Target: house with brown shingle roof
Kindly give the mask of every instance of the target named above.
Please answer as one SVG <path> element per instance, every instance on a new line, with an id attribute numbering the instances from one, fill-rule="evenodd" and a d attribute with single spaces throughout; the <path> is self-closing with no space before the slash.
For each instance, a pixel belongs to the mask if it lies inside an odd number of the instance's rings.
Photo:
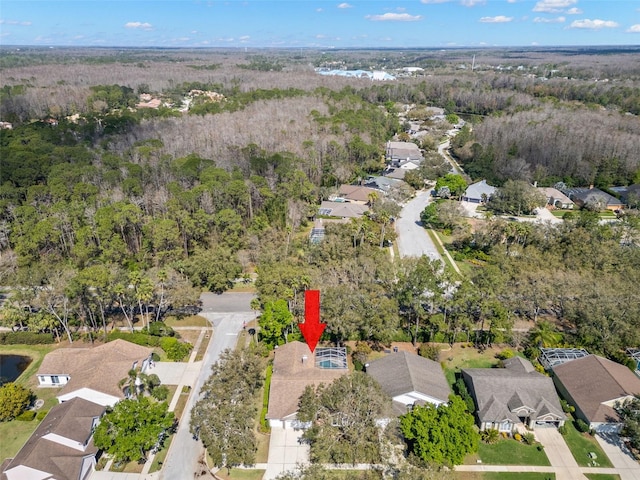
<path id="1" fill-rule="evenodd" d="M 369 210 L 368 206 L 361 204 L 349 202 L 323 201 L 322 202 L 318 210 L 318 215 L 344 219 L 355 218 L 360 218 Z"/>
<path id="2" fill-rule="evenodd" d="M 414 406 L 426 403 L 431 403 L 437 406 L 448 401 L 449 395 L 452 393 L 441 366 L 439 363 L 412 353 L 402 351 L 392 353 L 384 357 L 374 360 L 366 365 L 366 373 L 373 377 L 380 385 L 383 391 L 392 398 L 394 411 L 399 415 L 404 414 Z"/>
<path id="3" fill-rule="evenodd" d="M 618 432 L 622 427 L 622 423 L 614 408 L 617 401 L 621 402 L 634 396 L 640 394 L 640 379 L 628 367 L 596 355 L 590 355 L 553 367 L 554 382 L 559 392 L 570 404 L 575 406 L 575 413 L 577 417 L 588 423 L 591 429 L 600 432 Z"/>
<path id="4" fill-rule="evenodd" d="M 15 457 L 7 464 L 2 473 L 2 480 L 29 480 L 33 479 L 80 480 L 86 479 L 94 469 L 97 450 L 92 441 L 93 430 L 105 410 L 104 406 L 77 397 L 53 407 Z"/>
<path id="5" fill-rule="evenodd" d="M 532 429 L 538 426 L 563 426 L 566 419 L 562 409 L 552 379 L 536 371 L 531 362 L 518 356 L 503 361 L 505 368 L 475 368 L 462 370 L 463 379 L 476 405 L 476 414 L 481 430 L 495 429 L 504 432 L 513 432 L 520 423 Z"/>
<path id="6" fill-rule="evenodd" d="M 126 396 L 123 390 L 118 383 L 127 377 L 130 370 L 137 369 L 144 373 L 150 364 L 152 349 L 147 347 L 140 346 L 121 339 L 117 340 L 92 348 L 61 348 L 48 353 L 45 357 L 37 373 L 38 382 L 40 387 L 59 387 L 60 391 L 57 397 L 60 402 L 64 402 L 76 397 L 81 397 L 92 402 L 110 407 Z"/>
<path id="7" fill-rule="evenodd" d="M 379 197 L 385 194 L 381 191 L 373 188 L 357 185 L 352 185 L 344 184 L 340 186 L 338 193 L 339 197 L 350 202 L 362 205 L 370 204 L 371 196 Z"/>
<path id="8" fill-rule="evenodd" d="M 348 368 L 323 368 L 316 364 L 316 355 L 320 350 L 319 346 L 313 354 L 306 343 L 295 341 L 280 346 L 274 351 L 273 372 L 270 386 L 268 411 L 266 416 L 271 427 L 298 428 L 305 427 L 297 421 L 298 401 L 307 386 L 317 387 L 321 384 L 329 384 L 339 377 L 348 373 Z"/>

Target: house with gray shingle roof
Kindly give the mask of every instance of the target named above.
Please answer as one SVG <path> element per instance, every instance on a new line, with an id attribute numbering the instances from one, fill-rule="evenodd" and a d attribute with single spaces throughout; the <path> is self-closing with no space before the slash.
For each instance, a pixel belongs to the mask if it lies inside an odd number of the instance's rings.
<path id="1" fill-rule="evenodd" d="M 592 429 L 601 432 L 618 432 L 622 426 L 620 419 L 614 408 L 616 402 L 628 399 L 640 394 L 640 379 L 628 367 L 596 355 L 588 355 L 553 367 L 554 381 L 561 395 L 572 405 L 576 408 L 575 415 L 589 424 Z"/>
<path id="2" fill-rule="evenodd" d="M 412 353 L 404 352 L 395 352 L 371 362 L 366 366 L 366 373 L 373 377 L 381 386 L 384 392 L 392 398 L 394 411 L 399 414 L 404 414 L 413 406 L 417 404 L 431 403 L 437 406 L 448 401 L 451 390 L 439 363 Z"/>
<path id="3" fill-rule="evenodd" d="M 412 142 L 407 142 L 389 141 L 386 145 L 386 149 L 385 154 L 387 162 L 393 167 L 399 167 L 408 162 L 412 162 L 418 165 L 423 162 L 424 158 L 418 146 Z"/>
<path id="4" fill-rule="evenodd" d="M 485 179 L 468 186 L 462 198 L 463 201 L 474 203 L 483 203 L 487 201 L 495 192 L 496 188 L 488 184 Z"/>
<path id="5" fill-rule="evenodd" d="M 536 371 L 531 362 L 520 357 L 514 357 L 503 362 L 505 368 L 479 368 L 462 370 L 463 379 L 476 405 L 476 415 L 481 430 L 496 429 L 502 432 L 513 432 L 519 423 L 531 428 L 538 426 L 562 426 L 567 418 L 562 409 L 552 379 Z"/>
<path id="6" fill-rule="evenodd" d="M 624 202 L 609 194 L 597 188 L 590 186 L 589 188 L 585 187 L 567 188 L 562 191 L 576 204 L 581 207 L 592 208 L 596 210 L 611 210 L 613 211 L 623 209 L 625 206 Z"/>
<path id="7" fill-rule="evenodd" d="M 46 479 L 69 480 L 85 480 L 95 468 L 97 450 L 92 441 L 93 430 L 105 410 L 104 406 L 77 397 L 52 408 L 15 457 L 11 460 L 2 473 L 2 480 Z"/>

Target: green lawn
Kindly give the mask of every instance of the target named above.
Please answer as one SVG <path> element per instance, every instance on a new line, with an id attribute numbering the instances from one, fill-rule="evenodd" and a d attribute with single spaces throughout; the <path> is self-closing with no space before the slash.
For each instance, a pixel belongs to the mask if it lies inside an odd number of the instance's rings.
<path id="1" fill-rule="evenodd" d="M 58 389 L 54 388 L 37 388 L 37 381 L 35 375 L 40 366 L 45 355 L 56 348 L 56 345 L 2 345 L 2 354 L 8 354 L 28 356 L 32 358 L 32 362 L 23 373 L 15 382 L 31 389 L 38 398 L 44 400 L 45 404 L 41 410 L 47 410 L 57 404 L 56 394 L 58 393 Z M 13 421 L 0 423 L 0 463 L 6 458 L 11 458 L 15 456 L 26 441 L 36 428 L 39 422 L 35 420 L 30 422 Z"/>
<path id="2" fill-rule="evenodd" d="M 504 439 L 495 444 L 489 445 L 481 442 L 479 448 L 477 456 L 484 464 L 499 465 L 519 465 L 542 466 L 550 466 L 549 460 L 543 450 L 538 450 L 537 445 L 528 445 L 512 439 Z"/>
<path id="3" fill-rule="evenodd" d="M 570 419 L 565 424 L 567 428 L 567 433 L 564 437 L 565 441 L 572 453 L 578 465 L 585 467 L 592 466 L 598 466 L 608 468 L 613 466 L 595 438 L 587 434 L 578 432 Z M 593 465 L 593 461 L 589 456 L 589 452 L 594 452 L 597 457 L 595 461 L 599 465 Z"/>
<path id="4" fill-rule="evenodd" d="M 179 319 L 175 316 L 171 316 L 167 317 L 164 321 L 165 324 L 173 328 L 178 327 L 210 327 L 211 325 L 209 321 L 205 318 L 201 316 L 197 315 L 193 315 Z"/>
<path id="5" fill-rule="evenodd" d="M 555 480 L 555 473 L 526 472 L 486 472 L 482 474 L 482 480 Z"/>
<path id="6" fill-rule="evenodd" d="M 621 477 L 617 474 L 600 474 L 586 473 L 588 474 L 583 474 L 590 480 L 621 480 Z"/>
<path id="7" fill-rule="evenodd" d="M 462 369 L 469 368 L 491 368 L 497 366 L 500 361 L 494 357 L 501 349 L 497 348 L 484 350 L 481 354 L 476 348 L 471 347 L 461 348 L 462 344 L 456 344 L 452 350 L 443 350 L 440 355 L 440 359 L 448 382 L 452 385 L 455 383 L 455 374 Z"/>
<path id="8" fill-rule="evenodd" d="M 35 420 L 29 422 L 15 421 L 8 422 L 0 422 L 0 437 L 3 441 L 0 441 L 0 463 L 7 458 L 13 458 L 36 428 L 39 423 Z"/>
<path id="9" fill-rule="evenodd" d="M 265 470 L 243 469 L 236 469 L 231 469 L 231 474 L 227 475 L 226 469 L 221 470 L 216 473 L 216 477 L 226 480 L 261 480 L 264 474 Z"/>

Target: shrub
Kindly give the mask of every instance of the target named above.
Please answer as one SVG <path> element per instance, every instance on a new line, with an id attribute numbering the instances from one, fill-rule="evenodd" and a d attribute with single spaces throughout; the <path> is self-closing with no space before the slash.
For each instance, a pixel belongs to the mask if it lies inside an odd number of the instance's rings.
<path id="1" fill-rule="evenodd" d="M 151 322 L 148 327 L 144 329 L 147 333 L 153 336 L 157 336 L 161 337 L 168 336 L 175 336 L 175 332 L 172 327 L 169 326 L 162 322 L 159 321 L 155 322 Z"/>
<path id="2" fill-rule="evenodd" d="M 167 399 L 169 392 L 169 390 L 167 386 L 163 385 L 161 385 L 154 387 L 151 391 L 151 393 L 152 397 L 159 401 L 163 401 Z"/>
<path id="3" fill-rule="evenodd" d="M 515 357 L 515 354 L 513 350 L 507 348 L 507 349 L 504 350 L 495 355 L 497 356 L 496 357 L 501 360 L 504 360 Z"/>
<path id="4" fill-rule="evenodd" d="M 0 344 L 9 345 L 23 344 L 28 345 L 51 344 L 55 342 L 53 335 L 49 333 L 26 332 L 20 331 L 18 332 L 0 332 Z"/>
<path id="5" fill-rule="evenodd" d="M 13 382 L 9 382 L 0 387 L 0 421 L 4 421 L 11 420 L 17 417 L 28 408 L 34 397 L 32 391 L 20 385 Z"/>
<path id="6" fill-rule="evenodd" d="M 36 420 L 39 421 L 43 420 L 46 416 L 48 414 L 48 410 L 41 410 L 37 412 L 36 416 Z"/>
<path id="7" fill-rule="evenodd" d="M 558 432 L 562 435 L 564 436 L 567 435 L 568 431 L 567 427 L 565 425 L 561 425 L 563 426 L 558 427 Z"/>
<path id="8" fill-rule="evenodd" d="M 184 342 L 180 342 L 174 337 L 160 337 L 160 347 L 166 352 L 167 356 L 170 360 L 177 361 L 183 360 L 185 356 L 189 354 L 193 347 L 190 343 Z"/>
<path id="9" fill-rule="evenodd" d="M 15 420 L 22 421 L 33 421 L 36 416 L 36 412 L 32 410 L 28 410 L 24 411 L 15 417 Z"/>
<path id="10" fill-rule="evenodd" d="M 420 356 L 426 358 L 430 359 L 434 361 L 438 361 L 439 356 L 440 352 L 440 347 L 436 345 L 427 343 L 424 343 L 420 345 L 418 352 Z"/>
<path id="11" fill-rule="evenodd" d="M 531 445 L 533 445 L 535 442 L 535 435 L 531 432 L 526 432 L 526 433 L 522 435 L 522 438 L 526 444 Z"/>
<path id="12" fill-rule="evenodd" d="M 573 414 L 575 411 L 575 407 L 569 404 L 566 400 L 562 399 L 560 400 L 561 406 L 562 408 L 565 413 L 569 413 Z"/>
<path id="13" fill-rule="evenodd" d="M 521 442 L 522 440 L 522 436 L 518 433 L 517 432 L 514 436 L 514 438 L 516 441 Z"/>
<path id="14" fill-rule="evenodd" d="M 362 365 L 366 363 L 368 357 L 372 352 L 372 350 L 368 343 L 361 341 L 357 341 L 355 349 L 352 354 L 352 358 L 354 362 L 358 362 Z"/>
<path id="15" fill-rule="evenodd" d="M 150 346 L 154 347 L 159 345 L 160 337 L 153 336 L 145 333 L 139 332 L 135 332 L 131 333 L 114 330 L 108 333 L 108 341 L 112 341 L 118 339 L 122 339 L 138 345 L 145 346 Z"/>
<path id="16" fill-rule="evenodd" d="M 575 426 L 578 431 L 582 433 L 584 433 L 588 432 L 590 428 L 588 424 L 584 421 L 581 419 L 577 419 L 575 422 Z"/>

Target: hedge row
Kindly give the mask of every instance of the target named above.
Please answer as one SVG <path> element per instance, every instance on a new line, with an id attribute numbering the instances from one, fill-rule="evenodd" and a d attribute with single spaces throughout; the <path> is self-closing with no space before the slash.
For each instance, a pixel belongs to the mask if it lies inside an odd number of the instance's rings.
<path id="1" fill-rule="evenodd" d="M 117 330 L 112 330 L 108 335 L 108 341 L 112 341 L 118 339 L 122 339 L 138 345 L 154 347 L 159 346 L 160 340 L 161 337 L 150 335 L 145 333 L 137 332 L 130 333 Z"/>
<path id="2" fill-rule="evenodd" d="M 268 404 L 269 398 L 270 386 L 273 370 L 273 365 L 269 364 L 266 370 L 266 376 L 263 391 L 263 402 L 261 411 L 260 416 L 260 422 L 261 428 L 263 432 L 268 432 L 270 429 L 268 419 L 267 421 L 266 416 L 268 409 Z"/>
<path id="3" fill-rule="evenodd" d="M 50 344 L 55 342 L 53 335 L 49 333 L 40 333 L 20 331 L 18 332 L 0 332 L 0 344 L 5 345 L 25 344 L 29 345 Z"/>

